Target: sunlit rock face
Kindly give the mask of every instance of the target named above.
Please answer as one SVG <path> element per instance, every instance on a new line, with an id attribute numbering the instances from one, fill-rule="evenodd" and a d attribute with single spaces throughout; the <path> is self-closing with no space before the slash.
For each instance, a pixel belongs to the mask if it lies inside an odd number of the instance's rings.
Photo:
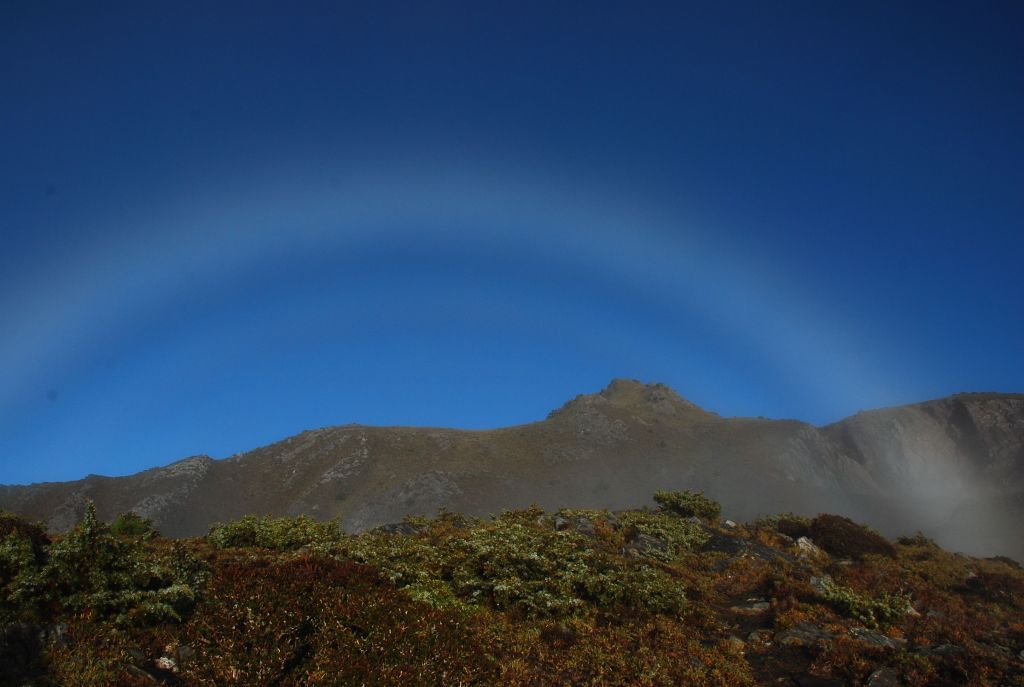
<path id="1" fill-rule="evenodd" d="M 399 520 L 406 514 L 432 514 L 440 508 L 482 515 L 534 504 L 549 508 L 570 506 L 618 509 L 645 505 L 657 489 L 702 489 L 723 503 L 725 516 L 741 520 L 784 510 L 800 513 L 836 512 L 867 522 L 890 536 L 922 530 L 949 546 L 973 553 L 1024 556 L 1015 525 L 1024 514 L 1024 395 L 966 394 L 909 406 L 864 412 L 823 428 L 791 420 L 724 418 L 698 407 L 664 385 L 617 379 L 599 393 L 578 396 L 537 423 L 486 431 L 346 425 L 305 432 L 272 445 L 217 461 L 201 455 L 124 478 L 90 477 L 81 481 L 0 488 L 0 506 L 47 522 L 52 530 L 66 530 L 80 515 L 87 500 L 95 501 L 103 518 L 131 509 L 151 519 L 168 535 L 203 534 L 211 524 L 253 512 L 338 518 L 347 530 L 356 531 Z"/>

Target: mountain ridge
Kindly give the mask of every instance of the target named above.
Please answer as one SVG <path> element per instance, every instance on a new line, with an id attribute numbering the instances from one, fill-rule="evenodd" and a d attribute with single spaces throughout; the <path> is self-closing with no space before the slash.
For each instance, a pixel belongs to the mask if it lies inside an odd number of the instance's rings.
<path id="1" fill-rule="evenodd" d="M 165 533 L 176 536 L 203 534 L 212 523 L 255 513 L 339 518 L 347 530 L 356 531 L 444 508 L 476 515 L 531 505 L 623 508 L 644 505 L 657 488 L 702 489 L 724 504 L 727 516 L 739 519 L 785 510 L 807 513 L 840 512 L 896 535 L 921 529 L 954 548 L 1024 557 L 1012 527 L 1024 493 L 1024 394 L 963 393 L 913 404 L 863 411 L 821 427 L 791 419 L 727 418 L 701 408 L 665 385 L 617 378 L 600 392 L 578 395 L 536 422 L 480 430 L 347 424 L 312 429 L 222 460 L 199 454 L 124 477 L 89 476 L 75 481 L 0 486 L 0 507 L 44 521 L 52 531 L 67 530 L 91 499 L 107 520 L 128 509 L 153 519 Z"/>

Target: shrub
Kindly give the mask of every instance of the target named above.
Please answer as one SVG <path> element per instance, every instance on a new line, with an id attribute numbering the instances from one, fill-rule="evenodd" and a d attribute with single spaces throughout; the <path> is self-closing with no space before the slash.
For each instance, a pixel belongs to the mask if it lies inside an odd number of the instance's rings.
<path id="1" fill-rule="evenodd" d="M 448 530 L 434 540 L 427 536 L 363 535 L 353 542 L 352 557 L 380 567 L 384 574 L 416 598 L 441 606 L 487 606 L 525 617 L 566 617 L 584 615 L 601 608 L 628 607 L 659 613 L 678 614 L 685 602 L 685 594 L 678 582 L 642 562 L 621 560 L 595 546 L 593 541 L 574 531 L 556 531 L 537 523 L 536 511 L 511 511 L 495 519 L 466 529 Z"/>
<path id="2" fill-rule="evenodd" d="M 303 515 L 295 518 L 266 516 L 262 517 L 250 515 L 226 524 L 214 524 L 206 540 L 217 549 L 255 547 L 279 550 L 292 550 L 315 545 L 331 545 L 341 541 L 346 537 L 337 520 L 322 522 Z"/>
<path id="3" fill-rule="evenodd" d="M 830 578 L 823 578 L 824 589 L 823 596 L 840 614 L 856 619 L 869 628 L 887 627 L 905 616 L 910 608 L 910 600 L 906 595 L 883 593 L 877 600 L 858 594 L 852 590 L 836 583 Z"/>
<path id="4" fill-rule="evenodd" d="M 866 526 L 860 525 L 847 518 L 838 515 L 822 514 L 812 520 L 810 527 L 810 536 L 819 547 L 836 557 L 863 560 L 864 556 L 872 554 L 895 557 L 895 549 L 889 541 Z"/>
<path id="5" fill-rule="evenodd" d="M 913 535 L 907 536 L 902 536 L 897 539 L 897 543 L 904 546 L 908 546 L 924 548 L 937 549 L 939 548 L 935 541 L 919 531 Z"/>
<path id="6" fill-rule="evenodd" d="M 717 520 L 721 512 L 721 507 L 719 503 L 704 496 L 702 491 L 656 491 L 653 496 L 654 501 L 664 510 L 683 517 L 690 517 L 694 516 L 708 520 Z"/>
<path id="7" fill-rule="evenodd" d="M 962 591 L 987 601 L 1024 609 L 1024 580 L 1019 573 L 1013 573 L 998 571 L 988 571 L 982 570 L 967 578 L 962 587 Z"/>
<path id="8" fill-rule="evenodd" d="M 158 537 L 159 533 L 153 524 L 152 520 L 141 516 L 133 512 L 129 511 L 119 515 L 110 525 L 110 532 L 116 536 L 139 537 L 146 539 L 152 539 Z"/>
<path id="9" fill-rule="evenodd" d="M 618 524 L 626 540 L 632 539 L 637 533 L 654 537 L 666 543 L 666 550 L 649 549 L 645 554 L 666 562 L 675 560 L 685 552 L 698 550 L 709 540 L 709 535 L 697 524 L 662 511 L 655 512 L 645 511 L 628 511 L 618 515 Z"/>
<path id="10" fill-rule="evenodd" d="M 471 630 L 456 616 L 412 600 L 397 591 L 372 568 L 352 561 L 310 558 L 301 558 L 269 565 L 265 560 L 222 566 L 210 582 L 210 593 L 186 628 L 184 638 L 199 654 L 181 675 L 189 684 L 206 685 L 241 684 L 254 686 L 335 684 L 400 685 L 495 684 L 496 668 L 475 639 Z"/>
<path id="11" fill-rule="evenodd" d="M 28 543 L 37 559 L 41 558 L 45 549 L 49 545 L 50 541 L 44 529 L 38 525 L 6 511 L 0 511 L 0 542 L 12 535 Z"/>
<path id="12" fill-rule="evenodd" d="M 775 523 L 775 530 L 780 534 L 784 534 L 792 539 L 798 540 L 803 536 L 810 536 L 811 532 L 811 519 L 800 515 L 795 515 L 792 513 L 781 513 Z"/>
<path id="13" fill-rule="evenodd" d="M 33 620 L 38 614 L 38 597 L 35 581 L 46 558 L 49 539 L 42 528 L 12 514 L 0 511 L 0 625 L 19 620 Z"/>
<path id="14" fill-rule="evenodd" d="M 198 577 L 186 577 L 181 574 L 181 560 L 175 560 L 174 551 L 169 559 L 146 551 L 141 540 L 120 538 L 113 535 L 109 527 L 98 521 L 94 506 L 90 501 L 82 519 L 71 532 L 50 547 L 47 562 L 30 578 L 22 581 L 19 600 L 24 606 L 37 605 L 56 615 L 88 612 L 97 617 L 114 617 L 118 623 L 149 623 L 180 620 L 190 611 L 195 599 L 194 587 L 199 581 Z"/>
<path id="15" fill-rule="evenodd" d="M 604 687 L 677 687 L 747 687 L 755 684 L 748 663 L 732 643 L 713 640 L 705 641 L 688 625 L 664 617 L 629 619 L 614 623 L 581 619 L 544 623 L 539 626 L 508 623 L 499 618 L 490 619 L 483 640 L 497 654 L 502 666 L 502 681 L 495 683 L 507 687 L 561 687 L 568 685 L 600 685 Z"/>
<path id="16" fill-rule="evenodd" d="M 0 627 L 18 620 L 32 620 L 37 614 L 38 599 L 33 582 L 38 576 L 40 565 L 39 557 L 33 549 L 31 542 L 12 532 L 0 541 Z"/>

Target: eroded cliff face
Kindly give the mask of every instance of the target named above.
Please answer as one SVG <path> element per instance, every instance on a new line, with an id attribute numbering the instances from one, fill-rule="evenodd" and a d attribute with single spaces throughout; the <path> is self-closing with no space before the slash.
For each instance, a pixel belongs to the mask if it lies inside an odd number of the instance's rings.
<path id="1" fill-rule="evenodd" d="M 796 421 L 726 418 L 704 411 L 664 385 L 616 379 L 600 393 L 578 396 L 540 422 L 485 432 L 429 428 L 342 426 L 309 431 L 259 449 L 216 461 L 202 455 L 124 478 L 90 477 L 80 481 L 0 488 L 0 506 L 44 521 L 54 530 L 65 530 L 78 519 L 87 500 L 96 501 L 101 517 L 110 518 L 129 509 L 151 518 L 164 533 L 176 536 L 205 533 L 212 523 L 256 512 L 340 519 L 347 530 L 355 531 L 402 519 L 405 514 L 432 514 L 441 508 L 482 515 L 530 505 L 623 508 L 646 505 L 656 489 L 702 489 L 722 502 L 727 516 L 739 520 L 785 510 L 804 513 L 837 512 L 865 521 L 892 536 L 921 529 L 952 546 L 974 553 L 1024 556 L 1024 547 L 1015 531 L 1024 506 L 1024 395 L 967 394 L 910 406 L 864 412 L 822 429 Z"/>
<path id="2" fill-rule="evenodd" d="M 1005 491 L 1020 489 L 1024 475 L 1024 397 L 1012 395 L 963 394 L 948 398 L 910 406 L 859 413 L 825 429 L 825 433 L 851 457 L 878 478 L 881 489 L 900 492 L 909 488 L 958 490 L 984 486 Z"/>

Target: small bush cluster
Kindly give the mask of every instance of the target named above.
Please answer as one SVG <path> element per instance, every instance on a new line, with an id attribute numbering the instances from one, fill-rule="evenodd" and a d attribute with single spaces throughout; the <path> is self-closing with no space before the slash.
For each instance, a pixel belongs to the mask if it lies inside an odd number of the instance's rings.
<path id="1" fill-rule="evenodd" d="M 667 562 L 677 560 L 684 553 L 698 550 L 709 540 L 709 535 L 698 525 L 688 520 L 676 516 L 667 511 L 628 511 L 618 515 L 617 525 L 625 541 L 629 541 L 638 534 L 650 536 L 664 543 L 666 547 L 664 551 L 652 547 L 646 551 L 647 555 Z"/>
<path id="2" fill-rule="evenodd" d="M 33 552 L 34 557 L 40 558 L 51 541 L 41 526 L 27 521 L 11 513 L 0 511 L 0 541 L 4 541 L 10 537 L 26 542 Z"/>
<path id="3" fill-rule="evenodd" d="M 153 539 L 159 536 L 159 532 L 154 525 L 151 519 L 145 518 L 131 511 L 120 514 L 110 525 L 110 532 L 116 536 L 127 537 L 139 537 L 147 539 Z"/>
<path id="4" fill-rule="evenodd" d="M 888 627 L 905 616 L 910 608 L 910 599 L 906 595 L 884 593 L 877 599 L 858 594 L 849 588 L 838 584 L 826 577 L 823 582 L 825 600 L 831 604 L 840 614 L 857 620 L 869 628 L 874 629 Z"/>
<path id="5" fill-rule="evenodd" d="M 392 581 L 408 590 L 413 597 L 441 606 L 460 604 L 472 606 L 482 605 L 528 617 L 564 617 L 585 615 L 598 608 L 627 607 L 658 613 L 678 613 L 685 604 L 685 592 L 674 579 L 640 561 L 619 562 L 585 536 L 572 531 L 556 531 L 538 521 L 538 511 L 510 511 L 490 522 L 464 530 L 449 530 L 443 538 L 384 535 L 360 537 L 351 553 L 358 560 L 379 566 Z"/>
<path id="6" fill-rule="evenodd" d="M 863 560 L 866 555 L 872 554 L 893 557 L 897 554 L 895 549 L 889 541 L 869 528 L 842 516 L 827 514 L 822 514 L 813 519 L 810 524 L 810 538 L 820 547 L 835 557 Z"/>
<path id="7" fill-rule="evenodd" d="M 99 618 L 112 617 L 118 624 L 181 621 L 194 605 L 197 587 L 204 581 L 199 561 L 184 563 L 188 556 L 179 549 L 166 556 L 145 550 L 142 541 L 116 537 L 109 527 L 97 519 L 93 504 L 89 503 L 82 519 L 68 534 L 46 547 L 41 556 L 34 553 L 27 539 L 9 536 L 0 547 L 0 568 L 4 569 L 3 597 L 0 603 L 8 619 L 39 621 L 83 613 Z"/>
<path id="8" fill-rule="evenodd" d="M 939 548 L 935 541 L 918 530 L 914 535 L 907 535 L 901 536 L 896 540 L 898 544 L 905 546 L 936 549 Z"/>
<path id="9" fill-rule="evenodd" d="M 292 550 L 317 545 L 333 545 L 343 540 L 345 536 L 336 520 L 321 522 L 305 516 L 291 518 L 287 517 L 260 516 L 250 515 L 225 524 L 215 524 L 211 529 L 207 538 L 210 544 L 219 549 L 254 547 L 278 550 Z"/>
<path id="10" fill-rule="evenodd" d="M 683 517 L 696 517 L 713 521 L 719 519 L 721 512 L 721 507 L 719 503 L 704 496 L 702 491 L 656 491 L 653 496 L 654 500 L 662 509 Z"/>
<path id="11" fill-rule="evenodd" d="M 26 609 L 34 595 L 29 591 L 34 589 L 34 583 L 46 559 L 49 541 L 42 529 L 10 514 L 0 512 L 0 626 L 30 616 Z"/>

